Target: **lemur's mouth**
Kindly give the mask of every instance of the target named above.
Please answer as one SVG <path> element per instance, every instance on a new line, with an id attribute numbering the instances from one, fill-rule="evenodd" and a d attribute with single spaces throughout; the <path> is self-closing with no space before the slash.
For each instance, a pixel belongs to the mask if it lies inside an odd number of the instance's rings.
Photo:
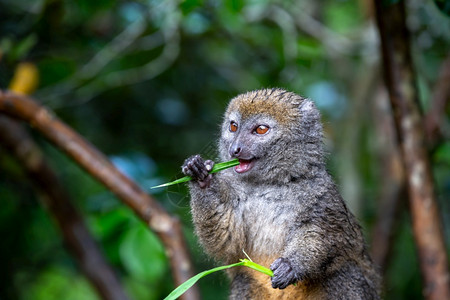
<path id="1" fill-rule="evenodd" d="M 254 159 L 247 160 L 241 159 L 239 159 L 240 164 L 236 166 L 235 167 L 235 171 L 238 173 L 244 173 L 248 171 L 253 167 L 254 163 Z"/>

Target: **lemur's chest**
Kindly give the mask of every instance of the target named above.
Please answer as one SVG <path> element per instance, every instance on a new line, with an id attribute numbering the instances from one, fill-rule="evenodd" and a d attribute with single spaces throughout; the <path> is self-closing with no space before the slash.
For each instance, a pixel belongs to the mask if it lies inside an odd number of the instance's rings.
<path id="1" fill-rule="evenodd" d="M 271 257 L 275 253 L 280 253 L 284 248 L 286 236 L 289 230 L 290 225 L 295 217 L 293 209 L 286 204 L 284 200 L 287 197 L 282 189 L 277 191 L 250 191 L 246 194 L 246 198 L 241 200 L 238 204 L 236 212 L 237 223 L 244 232 L 246 242 L 244 246 L 245 250 L 249 255 L 262 256 L 270 255 Z"/>

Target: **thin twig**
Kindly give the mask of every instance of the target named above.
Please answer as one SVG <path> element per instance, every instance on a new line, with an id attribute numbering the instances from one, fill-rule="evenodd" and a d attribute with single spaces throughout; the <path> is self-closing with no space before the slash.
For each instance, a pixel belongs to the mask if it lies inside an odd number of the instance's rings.
<path id="1" fill-rule="evenodd" d="M 143 33 L 146 28 L 146 23 L 143 18 L 139 18 L 129 25 L 108 44 L 99 51 L 97 53 L 93 58 L 80 69 L 76 76 L 80 78 L 80 79 L 93 78 L 109 63 L 114 59 L 119 56 L 128 47 Z"/>

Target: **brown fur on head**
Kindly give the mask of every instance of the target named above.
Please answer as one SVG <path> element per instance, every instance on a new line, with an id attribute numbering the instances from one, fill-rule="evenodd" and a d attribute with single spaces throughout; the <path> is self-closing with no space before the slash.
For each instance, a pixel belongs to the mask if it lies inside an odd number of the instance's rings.
<path id="1" fill-rule="evenodd" d="M 228 104 L 227 114 L 229 114 L 233 111 L 238 111 L 244 120 L 252 116 L 259 114 L 265 114 L 274 117 L 275 120 L 281 124 L 292 124 L 299 114 L 298 109 L 299 106 L 303 101 L 305 99 L 291 92 L 276 88 L 272 89 L 266 89 L 248 92 L 240 95 L 232 99 L 229 105 Z"/>

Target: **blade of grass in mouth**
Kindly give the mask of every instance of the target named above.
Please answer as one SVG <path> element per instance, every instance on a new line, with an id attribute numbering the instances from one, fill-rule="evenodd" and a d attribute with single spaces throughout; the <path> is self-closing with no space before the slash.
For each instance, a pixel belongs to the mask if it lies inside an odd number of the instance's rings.
<path id="1" fill-rule="evenodd" d="M 229 161 L 215 164 L 212 170 L 208 173 L 215 173 L 223 170 L 229 168 L 239 165 L 239 161 L 238 159 L 234 159 Z M 191 178 L 193 177 L 187 176 L 181 178 L 174 181 L 155 186 L 151 187 L 150 189 L 160 188 L 161 187 L 165 187 L 181 183 L 187 182 L 193 179 Z"/>

